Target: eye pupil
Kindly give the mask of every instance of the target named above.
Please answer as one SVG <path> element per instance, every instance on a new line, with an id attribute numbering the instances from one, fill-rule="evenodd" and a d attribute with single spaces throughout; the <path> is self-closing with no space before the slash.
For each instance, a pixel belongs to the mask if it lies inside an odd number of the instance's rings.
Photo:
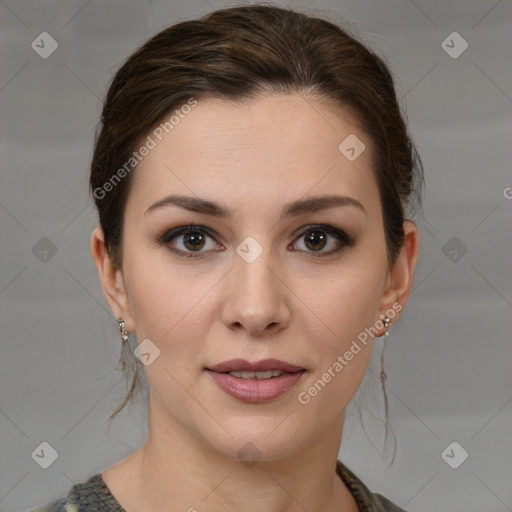
<path id="1" fill-rule="evenodd" d="M 316 231 L 311 231 L 309 237 L 308 235 L 305 239 L 305 243 L 309 246 L 309 242 L 313 240 L 313 249 L 317 249 L 315 250 L 321 249 L 326 246 L 325 245 L 325 238 L 326 240 L 325 234 L 322 234 L 322 232 Z M 317 245 L 318 241 L 320 241 L 321 247 L 314 247 Z M 314 243 L 316 239 L 317 243 Z"/>
<path id="2" fill-rule="evenodd" d="M 191 244 L 191 248 L 200 249 L 204 244 L 204 238 L 202 234 L 197 232 L 193 232 L 191 233 L 187 233 L 183 235 L 185 240 L 184 243 L 186 247 L 187 245 L 187 244 Z"/>

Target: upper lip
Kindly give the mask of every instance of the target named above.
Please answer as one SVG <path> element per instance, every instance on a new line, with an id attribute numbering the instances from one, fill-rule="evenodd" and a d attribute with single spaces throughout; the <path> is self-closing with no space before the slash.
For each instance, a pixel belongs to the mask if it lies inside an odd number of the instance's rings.
<path id="1" fill-rule="evenodd" d="M 272 370 L 280 370 L 280 371 L 292 373 L 304 370 L 304 368 L 275 359 L 266 359 L 252 363 L 244 359 L 232 359 L 207 368 L 210 370 L 223 373 L 233 371 L 241 371 L 260 372 Z"/>

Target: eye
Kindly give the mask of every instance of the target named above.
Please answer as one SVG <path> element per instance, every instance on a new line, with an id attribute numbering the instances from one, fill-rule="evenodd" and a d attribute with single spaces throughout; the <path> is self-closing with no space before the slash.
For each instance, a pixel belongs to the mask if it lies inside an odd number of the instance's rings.
<path id="1" fill-rule="evenodd" d="M 206 239 L 209 238 L 216 242 L 215 238 L 208 228 L 201 226 L 189 225 L 191 226 L 185 226 L 171 230 L 165 233 L 158 241 L 163 244 L 168 246 L 171 251 L 176 253 L 185 257 L 198 257 L 202 255 L 202 250 L 206 245 Z M 178 239 L 178 244 L 172 243 L 170 242 L 175 239 Z M 217 243 L 211 244 L 210 249 L 215 247 Z M 199 253 L 197 255 L 192 253 Z"/>
<path id="2" fill-rule="evenodd" d="M 218 250 L 220 246 L 211 230 L 203 226 L 191 225 L 176 228 L 166 232 L 158 238 L 157 242 L 168 247 L 170 251 L 184 257 L 192 258 L 195 257 L 202 257 L 204 253 L 213 250 Z M 304 239 L 303 244 L 305 248 L 299 252 L 313 253 L 309 257 L 321 257 L 337 253 L 347 246 L 353 246 L 354 240 L 342 230 L 326 224 L 308 226 L 298 234 L 296 240 Z M 208 249 L 208 238 L 212 240 Z M 330 250 L 324 251 L 324 249 L 330 245 Z M 296 242 L 293 243 L 291 247 L 295 246 Z M 177 243 L 173 242 L 177 238 Z"/>
<path id="3" fill-rule="evenodd" d="M 299 234 L 297 240 L 304 239 L 303 246 L 306 247 L 305 251 L 313 254 L 312 257 L 323 257 L 324 256 L 339 252 L 344 246 L 353 246 L 353 239 L 347 235 L 344 231 L 329 225 L 323 224 L 313 226 L 309 226 Z M 330 250 L 323 251 L 328 245 L 332 246 Z M 314 253 L 320 253 L 316 256 Z"/>

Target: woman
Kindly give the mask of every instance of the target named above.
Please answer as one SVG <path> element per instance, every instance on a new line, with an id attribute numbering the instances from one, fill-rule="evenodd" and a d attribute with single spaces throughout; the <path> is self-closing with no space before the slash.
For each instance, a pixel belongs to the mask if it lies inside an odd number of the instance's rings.
<path id="1" fill-rule="evenodd" d="M 92 233 L 91 247 L 105 296 L 119 326 L 124 355 L 130 352 L 129 335 L 134 333 L 138 345 L 132 358 L 150 382 L 148 441 L 126 459 L 70 489 L 69 495 L 38 510 L 47 512 L 101 510 L 152 511 L 238 510 L 251 511 L 401 511 L 388 499 L 372 491 L 338 459 L 346 408 L 364 378 L 375 337 L 384 336 L 399 317 L 409 297 L 418 255 L 418 231 L 405 212 L 422 183 L 422 168 L 397 103 L 392 77 L 383 61 L 349 34 L 328 21 L 272 6 L 253 5 L 216 11 L 198 20 L 183 22 L 161 31 L 135 52 L 117 72 L 106 97 L 91 168 L 90 186 L 99 214 L 99 224 Z M 138 373 L 128 396 L 114 415 L 137 393 Z"/>

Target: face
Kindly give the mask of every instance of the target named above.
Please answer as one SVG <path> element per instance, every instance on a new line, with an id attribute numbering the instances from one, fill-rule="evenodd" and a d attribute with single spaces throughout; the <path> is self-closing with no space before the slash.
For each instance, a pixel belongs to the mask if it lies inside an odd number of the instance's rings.
<path id="1" fill-rule="evenodd" d="M 295 94 L 270 96 L 241 105 L 217 99 L 202 100 L 150 150 L 133 173 L 133 184 L 126 206 L 123 233 L 123 266 L 116 278 L 121 290 L 107 297 L 114 312 L 125 319 L 129 331 L 135 331 L 139 343 L 149 338 L 150 353 L 161 352 L 145 369 L 151 388 L 151 406 L 162 425 L 179 425 L 210 449 L 233 458 L 248 441 L 257 447 L 263 459 L 279 459 L 310 445 L 322 435 L 341 431 L 346 407 L 364 377 L 371 351 L 372 337 L 368 331 L 382 335 L 382 314 L 399 311 L 406 301 L 411 279 L 410 254 L 399 258 L 396 268 L 388 264 L 379 193 L 370 162 L 371 141 L 347 116 L 313 100 Z M 253 362 L 274 358 L 305 371 L 284 373 L 269 380 L 248 379 L 210 371 L 215 365 L 237 358 Z M 337 146 L 352 133 L 367 147 L 354 161 L 347 158 Z M 171 195 L 197 200 L 193 210 L 164 199 Z M 200 201 L 214 202 L 226 215 L 216 215 Z M 328 203 L 323 196 L 343 198 Z"/>

